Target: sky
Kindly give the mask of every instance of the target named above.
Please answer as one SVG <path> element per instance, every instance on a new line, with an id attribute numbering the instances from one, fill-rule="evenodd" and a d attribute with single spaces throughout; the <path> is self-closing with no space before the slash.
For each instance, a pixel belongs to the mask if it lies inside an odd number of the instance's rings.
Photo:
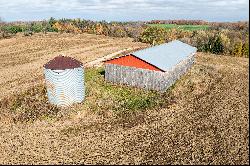
<path id="1" fill-rule="evenodd" d="M 110 21 L 142 21 L 158 19 L 196 19 L 210 21 L 242 21 L 249 20 L 249 0 L 0 0 L 0 17 L 5 21 L 28 21 L 49 19 L 50 17 L 59 18 L 79 18 L 99 21 L 103 20 Z"/>

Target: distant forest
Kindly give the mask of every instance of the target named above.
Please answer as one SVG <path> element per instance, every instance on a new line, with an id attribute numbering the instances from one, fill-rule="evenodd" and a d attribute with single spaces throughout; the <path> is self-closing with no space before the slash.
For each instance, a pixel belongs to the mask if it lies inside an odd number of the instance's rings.
<path id="1" fill-rule="evenodd" d="M 28 36 L 38 33 L 58 32 L 59 33 L 89 33 L 99 35 L 104 35 L 114 37 L 130 37 L 134 39 L 134 41 L 138 41 L 155 45 L 171 41 L 177 39 L 192 45 L 198 48 L 198 51 L 206 52 L 210 52 L 214 54 L 221 54 L 240 57 L 249 57 L 249 21 L 229 22 L 209 22 L 201 20 L 155 20 L 149 21 L 127 22 L 117 22 L 95 21 L 80 19 L 66 19 L 64 18 L 60 19 L 50 18 L 49 20 L 24 22 L 5 22 L 0 19 L 0 38 L 8 38 L 18 33 L 23 33 L 23 35 Z M 167 29 L 160 26 L 149 26 L 149 24 L 165 24 L 188 25 L 208 25 L 209 28 L 202 30 L 192 30 L 178 29 L 173 26 L 173 28 Z"/>

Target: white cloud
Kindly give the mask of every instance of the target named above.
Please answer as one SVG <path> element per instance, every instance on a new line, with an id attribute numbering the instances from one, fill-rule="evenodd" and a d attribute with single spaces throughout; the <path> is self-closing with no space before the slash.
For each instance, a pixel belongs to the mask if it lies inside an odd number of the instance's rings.
<path id="1" fill-rule="evenodd" d="M 145 15 L 157 12 L 163 14 L 163 16 L 171 15 L 175 14 L 177 18 L 178 17 L 182 17 L 197 16 L 192 13 L 200 14 L 200 18 L 209 19 L 209 15 L 211 14 L 211 18 L 216 18 L 216 13 L 218 18 L 222 16 L 230 20 L 232 18 L 237 19 L 237 17 L 242 18 L 248 18 L 249 6 L 249 0 L 188 0 L 190 1 L 182 0 L 116 0 L 34 0 L 0 0 L 0 15 L 7 19 L 10 17 L 13 19 L 19 15 L 18 20 L 23 14 L 26 18 L 28 14 L 34 14 L 43 16 L 45 13 L 53 15 L 55 13 L 59 13 L 65 17 L 68 15 L 72 15 L 72 13 L 84 13 L 88 12 L 93 13 L 94 11 L 96 16 L 98 13 L 106 11 L 106 13 L 108 16 L 108 12 L 117 12 L 117 16 L 123 13 L 123 12 L 129 14 L 137 13 L 137 15 L 141 14 L 145 19 Z M 122 17 L 126 18 L 126 14 Z M 116 18 L 113 15 L 112 18 Z"/>

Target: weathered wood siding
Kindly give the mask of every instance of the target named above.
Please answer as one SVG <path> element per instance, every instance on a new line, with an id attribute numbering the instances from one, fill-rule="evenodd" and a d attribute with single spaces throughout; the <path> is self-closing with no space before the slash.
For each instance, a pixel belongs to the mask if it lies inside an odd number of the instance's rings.
<path id="1" fill-rule="evenodd" d="M 162 92 L 166 90 L 178 80 L 182 75 L 186 73 L 189 68 L 191 67 L 194 62 L 194 55 L 191 55 L 186 59 L 182 61 L 178 64 L 168 71 L 164 72 L 137 68 L 106 63 L 105 66 L 105 80 L 109 82 L 119 84 L 123 84 L 137 87 L 142 88 L 149 90 L 156 90 Z"/>

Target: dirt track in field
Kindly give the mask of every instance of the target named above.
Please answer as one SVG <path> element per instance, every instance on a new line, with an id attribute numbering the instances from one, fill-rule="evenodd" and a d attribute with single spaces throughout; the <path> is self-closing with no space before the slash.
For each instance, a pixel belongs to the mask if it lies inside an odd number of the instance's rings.
<path id="1" fill-rule="evenodd" d="M 0 40 L 0 99 L 5 96 L 28 88 L 32 85 L 41 83 L 43 79 L 43 70 L 42 66 L 48 61 L 57 55 L 62 54 L 73 57 L 79 60 L 84 63 L 90 62 L 99 58 L 118 51 L 130 48 L 131 50 L 140 48 L 148 46 L 146 44 L 133 42 L 131 38 L 113 38 L 104 36 L 100 36 L 89 34 L 64 34 L 50 33 L 46 35 L 42 34 L 36 34 L 30 37 L 26 37 L 19 35 L 13 38 Z"/>
<path id="2" fill-rule="evenodd" d="M 49 120 L 37 121 L 33 123 L 4 123 L 0 122 L 0 164 L 65 164 L 176 164 L 248 164 L 249 146 L 249 114 L 248 116 L 249 108 L 249 77 L 248 70 L 249 64 L 248 59 L 225 56 L 220 56 L 198 53 L 195 64 L 190 71 L 177 82 L 171 92 L 174 102 L 167 108 L 156 110 L 146 110 L 127 117 L 118 117 L 105 118 L 99 115 L 82 110 L 75 112 L 68 118 L 57 121 Z M 41 64 L 55 54 L 51 53 L 37 63 Z M 7 43 L 1 42 L 1 48 L 6 47 L 15 48 Z M 92 52 L 101 52 L 102 48 L 95 48 Z M 5 64 L 10 67 L 12 66 L 6 59 Z M 40 67 L 34 68 L 33 71 L 38 71 Z M 3 52 L 1 49 L 1 58 L 3 58 Z M 79 60 L 82 54 L 79 54 Z M 119 51 L 115 49 L 111 51 Z"/>

